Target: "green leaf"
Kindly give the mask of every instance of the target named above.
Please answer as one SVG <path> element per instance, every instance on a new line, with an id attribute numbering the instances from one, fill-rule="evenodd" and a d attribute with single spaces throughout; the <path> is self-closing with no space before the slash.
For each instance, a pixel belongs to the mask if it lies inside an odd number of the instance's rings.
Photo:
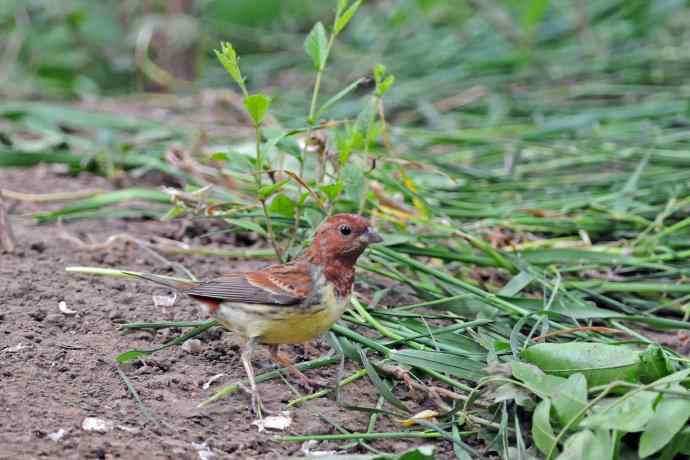
<path id="1" fill-rule="evenodd" d="M 657 452 L 670 442 L 673 437 L 684 427 L 690 417 L 690 399 L 680 397 L 666 394 L 657 405 L 653 416 L 647 425 L 645 430 L 640 437 L 639 446 L 639 456 L 643 458 L 647 457 Z M 676 385 L 671 388 L 675 391 L 686 392 L 690 398 L 690 394 L 681 385 Z"/>
<path id="2" fill-rule="evenodd" d="M 532 435 L 535 445 L 543 454 L 547 455 L 551 450 L 555 443 L 555 436 L 550 421 L 550 415 L 551 403 L 549 399 L 543 399 L 537 406 L 533 414 L 532 421 Z"/>
<path id="3" fill-rule="evenodd" d="M 312 60 L 314 67 L 317 71 L 321 71 L 325 66 L 328 54 L 326 31 L 322 23 L 318 21 L 305 40 L 304 45 L 305 50 Z"/>
<path id="4" fill-rule="evenodd" d="M 525 288 L 534 279 L 530 273 L 524 271 L 521 271 L 508 282 L 497 294 L 504 296 L 511 297 L 517 294 Z"/>
<path id="5" fill-rule="evenodd" d="M 211 160 L 218 161 L 228 161 L 231 159 L 230 158 L 227 153 L 223 152 L 216 152 L 211 155 Z"/>
<path id="6" fill-rule="evenodd" d="M 336 10 L 336 17 L 339 17 L 347 6 L 349 1 L 350 0 L 338 0 L 338 2 Z"/>
<path id="7" fill-rule="evenodd" d="M 255 232 L 262 236 L 266 237 L 267 235 L 266 231 L 259 225 L 254 222 L 249 221 L 240 219 L 226 219 L 227 222 L 249 231 Z"/>
<path id="8" fill-rule="evenodd" d="M 265 200 L 282 189 L 289 181 L 289 179 L 284 179 L 273 184 L 266 185 L 259 188 L 258 192 L 258 196 L 260 200 Z"/>
<path id="9" fill-rule="evenodd" d="M 445 373 L 461 378 L 475 382 L 486 376 L 483 364 L 475 360 L 448 353 L 430 351 L 414 350 L 404 349 L 406 350 L 396 351 L 391 354 L 390 358 L 402 364 L 417 367 L 422 369 L 426 368 Z"/>
<path id="10" fill-rule="evenodd" d="M 121 204 L 132 201 L 137 200 L 160 203 L 170 203 L 170 196 L 162 191 L 154 189 L 131 188 L 129 189 L 106 192 L 81 200 L 73 202 L 56 211 L 35 214 L 34 217 L 39 221 L 43 222 L 84 212 L 84 211 L 97 209 L 116 204 Z"/>
<path id="11" fill-rule="evenodd" d="M 343 188 L 343 181 L 338 181 L 331 184 L 322 185 L 317 188 L 322 192 L 332 201 L 336 200 Z"/>
<path id="12" fill-rule="evenodd" d="M 380 84 L 377 89 L 377 95 L 380 97 L 384 95 L 389 89 L 393 84 L 395 81 L 395 76 L 393 75 L 388 75 Z"/>
<path id="13" fill-rule="evenodd" d="M 666 446 L 661 453 L 660 460 L 674 460 L 680 452 L 686 455 L 690 455 L 690 427 L 686 427 L 674 436 L 674 438 Z"/>
<path id="14" fill-rule="evenodd" d="M 221 42 L 221 50 L 214 50 L 217 57 L 228 73 L 239 86 L 245 91 L 244 79 L 239 68 L 239 60 L 233 47 L 229 42 Z"/>
<path id="15" fill-rule="evenodd" d="M 117 355 L 116 360 L 120 364 L 121 364 L 138 359 L 142 358 L 147 357 L 152 353 L 147 351 L 131 350 Z"/>
<path id="16" fill-rule="evenodd" d="M 591 387 L 605 384 L 618 380 L 633 382 L 639 381 L 639 357 L 640 351 L 624 346 L 617 346 L 600 343 L 570 342 L 572 343 L 548 343 L 538 344 L 527 348 L 521 352 L 521 359 L 534 364 L 547 373 L 565 377 L 577 373 L 582 373 Z"/>
<path id="17" fill-rule="evenodd" d="M 651 346 L 640 354 L 640 368 L 639 366 L 640 379 L 642 383 L 650 383 L 671 374 L 673 372 L 673 368 L 660 346 Z"/>
<path id="18" fill-rule="evenodd" d="M 286 194 L 281 193 L 273 197 L 270 204 L 268 208 L 271 214 L 276 214 L 290 218 L 294 217 L 294 212 L 296 207 L 296 203 L 290 198 Z"/>
<path id="19" fill-rule="evenodd" d="M 329 99 L 323 105 L 315 114 L 315 118 L 319 119 L 318 118 L 329 109 L 338 101 L 344 97 L 361 84 L 364 80 L 364 78 L 359 78 Z"/>
<path id="20" fill-rule="evenodd" d="M 648 422 L 654 416 L 653 404 L 658 396 L 656 392 L 646 391 L 642 391 L 619 398 L 610 398 L 603 401 L 595 407 L 595 413 L 582 421 L 579 425 L 584 427 L 617 430 L 625 432 L 636 432 L 643 431 Z"/>
<path id="21" fill-rule="evenodd" d="M 606 430 L 597 430 L 596 434 L 589 430 L 585 430 L 574 434 L 567 439 L 564 445 L 563 452 L 558 456 L 556 460 L 597 460 L 610 459 L 613 448 L 610 435 Z"/>
<path id="22" fill-rule="evenodd" d="M 380 83 L 385 73 L 386 69 L 384 65 L 379 63 L 375 66 L 374 71 L 374 78 L 377 85 Z"/>
<path id="23" fill-rule="evenodd" d="M 244 104 L 256 126 L 260 125 L 263 121 L 266 114 L 271 103 L 271 98 L 261 93 L 257 93 L 249 96 L 244 99 Z"/>
<path id="24" fill-rule="evenodd" d="M 512 376 L 523 382 L 542 398 L 547 398 L 558 391 L 561 385 L 565 383 L 566 379 L 546 374 L 535 365 L 515 361 L 511 363 Z"/>
<path id="25" fill-rule="evenodd" d="M 339 34 L 347 25 L 360 6 L 363 0 L 356 0 L 341 16 L 339 13 L 334 26 L 334 33 Z M 338 6 L 340 12 L 341 3 L 347 4 L 346 0 L 345 2 L 340 2 Z"/>
<path id="26" fill-rule="evenodd" d="M 544 17 L 547 11 L 549 4 L 549 0 L 529 0 L 524 7 L 523 13 L 521 18 L 523 27 L 526 32 L 531 33 Z"/>
<path id="27" fill-rule="evenodd" d="M 387 401 L 394 406 L 408 413 L 409 409 L 395 396 L 391 390 L 381 379 L 373 365 L 369 361 L 366 356 L 366 353 L 361 349 L 359 349 L 359 356 L 362 363 L 367 372 L 368 378 L 377 389 L 380 395 Z"/>
<path id="28" fill-rule="evenodd" d="M 359 204 L 362 200 L 364 191 L 364 184 L 365 180 L 363 172 L 356 166 L 350 163 L 343 167 L 341 175 L 342 181 L 344 185 L 344 192 L 346 197 L 353 202 L 355 206 L 359 206 Z"/>
<path id="29" fill-rule="evenodd" d="M 566 425 L 580 413 L 587 405 L 587 382 L 583 375 L 578 373 L 570 376 L 565 382 L 560 385 L 555 394 L 552 395 L 552 400 L 555 411 L 562 425 Z"/>

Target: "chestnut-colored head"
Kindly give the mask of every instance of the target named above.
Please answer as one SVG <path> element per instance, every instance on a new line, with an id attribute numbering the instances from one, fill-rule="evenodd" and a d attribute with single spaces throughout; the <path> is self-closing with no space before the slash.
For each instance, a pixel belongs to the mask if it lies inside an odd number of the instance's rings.
<path id="1" fill-rule="evenodd" d="M 308 258 L 317 263 L 325 263 L 329 261 L 352 266 L 369 244 L 377 243 L 383 241 L 381 237 L 370 225 L 367 219 L 357 214 L 337 214 L 324 221 L 317 231 L 312 245 L 308 253 Z"/>

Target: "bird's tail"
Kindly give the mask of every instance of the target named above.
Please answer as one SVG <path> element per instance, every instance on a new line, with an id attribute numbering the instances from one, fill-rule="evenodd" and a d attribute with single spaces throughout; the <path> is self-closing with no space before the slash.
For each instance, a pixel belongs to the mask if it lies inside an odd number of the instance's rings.
<path id="1" fill-rule="evenodd" d="M 149 281 L 172 288 L 176 290 L 182 290 L 187 289 L 194 286 L 196 283 L 189 281 L 190 282 L 183 281 L 177 278 L 170 277 L 158 275 L 147 273 L 136 272 L 122 271 L 125 275 L 134 277 L 142 279 Z"/>

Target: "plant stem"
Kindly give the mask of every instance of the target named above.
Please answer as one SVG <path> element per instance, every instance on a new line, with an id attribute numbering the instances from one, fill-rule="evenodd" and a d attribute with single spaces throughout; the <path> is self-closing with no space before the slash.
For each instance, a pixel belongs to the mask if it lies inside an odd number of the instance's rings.
<path id="1" fill-rule="evenodd" d="M 256 166 L 255 182 L 256 182 L 257 193 L 259 193 L 262 185 L 262 180 L 263 168 L 262 170 L 263 161 L 261 153 L 261 124 L 256 124 L 255 129 Z M 280 262 L 283 262 L 283 253 L 276 240 L 273 231 L 272 221 L 266 205 L 266 200 L 260 197 L 260 201 L 266 221 L 267 229 L 267 235 L 276 255 Z"/>

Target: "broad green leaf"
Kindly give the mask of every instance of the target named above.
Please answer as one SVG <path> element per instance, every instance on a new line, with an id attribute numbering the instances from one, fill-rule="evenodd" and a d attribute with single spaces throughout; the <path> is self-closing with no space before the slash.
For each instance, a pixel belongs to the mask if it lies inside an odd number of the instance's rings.
<path id="1" fill-rule="evenodd" d="M 541 369 L 534 365 L 516 361 L 511 362 L 512 375 L 517 379 L 523 382 L 542 398 L 547 398 L 551 395 L 556 393 L 561 386 L 566 382 L 565 378 L 545 374 Z"/>
<path id="2" fill-rule="evenodd" d="M 331 184 L 322 185 L 317 188 L 326 195 L 330 199 L 328 200 L 334 201 L 338 196 L 341 192 L 343 188 L 343 181 L 338 181 Z"/>
<path id="3" fill-rule="evenodd" d="M 690 393 L 678 384 L 671 388 L 675 391 L 683 392 L 688 394 L 688 398 L 684 398 L 668 394 L 662 396 L 661 400 L 656 406 L 653 417 L 650 420 L 640 438 L 639 445 L 639 457 L 645 458 L 659 451 L 670 442 L 673 437 L 684 427 L 690 417 Z"/>
<path id="4" fill-rule="evenodd" d="M 256 126 L 260 125 L 263 121 L 266 114 L 271 103 L 271 98 L 261 93 L 256 93 L 245 98 L 244 104 Z"/>
<path id="5" fill-rule="evenodd" d="M 578 415 L 587 405 L 587 382 L 583 375 L 578 373 L 572 375 L 558 387 L 557 391 L 552 396 L 553 405 L 560 422 L 564 426 Z"/>
<path id="6" fill-rule="evenodd" d="M 347 25 L 361 4 L 363 0 L 356 0 L 351 6 L 338 17 L 335 23 L 334 28 L 334 33 L 339 34 Z M 339 3 L 339 8 L 341 6 Z"/>
<path id="7" fill-rule="evenodd" d="M 678 433 L 674 437 L 666 446 L 661 453 L 660 460 L 673 460 L 681 453 L 686 455 L 690 455 L 690 427 L 685 427 Z"/>
<path id="8" fill-rule="evenodd" d="M 258 196 L 260 200 L 265 200 L 282 189 L 289 181 L 289 179 L 283 179 L 283 180 L 270 184 L 262 186 L 258 191 Z"/>
<path id="9" fill-rule="evenodd" d="M 228 161 L 231 159 L 230 158 L 227 153 L 223 152 L 216 152 L 211 155 L 211 160 L 218 161 Z"/>
<path id="10" fill-rule="evenodd" d="M 268 207 L 271 214 L 276 214 L 290 218 L 294 217 L 294 212 L 296 207 L 296 203 L 290 198 L 286 194 L 281 193 L 276 195 L 272 198 L 271 202 Z"/>
<path id="11" fill-rule="evenodd" d="M 221 42 L 221 50 L 214 50 L 217 57 L 228 73 L 240 87 L 244 89 L 244 80 L 239 67 L 239 60 L 233 47 L 229 42 Z"/>
<path id="12" fill-rule="evenodd" d="M 511 383 L 507 383 L 496 388 L 492 395 L 492 403 L 494 404 L 509 400 L 513 400 L 518 406 L 525 407 L 534 407 L 534 403 L 530 395 L 532 394 L 522 387 Z"/>
<path id="13" fill-rule="evenodd" d="M 654 416 L 653 404 L 657 396 L 657 392 L 645 391 L 641 391 L 618 398 L 609 398 L 596 405 L 594 414 L 584 419 L 580 424 L 580 426 L 591 428 L 596 428 L 618 430 L 625 432 L 638 432 L 643 431 L 648 422 Z"/>
<path id="14" fill-rule="evenodd" d="M 611 440 L 607 431 L 602 430 L 598 430 L 596 434 L 589 430 L 583 430 L 569 437 L 564 444 L 563 451 L 555 460 L 609 460 L 612 458 L 611 454 L 613 450 Z"/>
<path id="15" fill-rule="evenodd" d="M 550 421 L 550 417 L 551 403 L 549 399 L 543 399 L 537 406 L 533 414 L 532 421 L 532 435 L 534 443 L 539 450 L 546 456 L 551 450 L 555 443 L 555 436 Z"/>
<path id="16" fill-rule="evenodd" d="M 611 345 L 599 343 L 571 342 L 569 343 L 546 343 L 534 345 L 523 350 L 520 355 L 522 359 L 537 366 L 545 372 L 551 374 L 565 377 L 577 373 L 582 373 L 591 387 L 605 384 L 618 380 L 633 382 L 639 381 L 639 357 L 640 351 L 629 347 Z"/>
<path id="17" fill-rule="evenodd" d="M 640 379 L 642 383 L 650 383 L 671 374 L 673 372 L 673 368 L 660 346 L 651 346 L 640 354 Z"/>
<path id="18" fill-rule="evenodd" d="M 326 32 L 322 22 L 317 22 L 305 40 L 304 45 L 305 50 L 312 60 L 315 70 L 320 71 L 324 69 L 328 53 Z"/>

